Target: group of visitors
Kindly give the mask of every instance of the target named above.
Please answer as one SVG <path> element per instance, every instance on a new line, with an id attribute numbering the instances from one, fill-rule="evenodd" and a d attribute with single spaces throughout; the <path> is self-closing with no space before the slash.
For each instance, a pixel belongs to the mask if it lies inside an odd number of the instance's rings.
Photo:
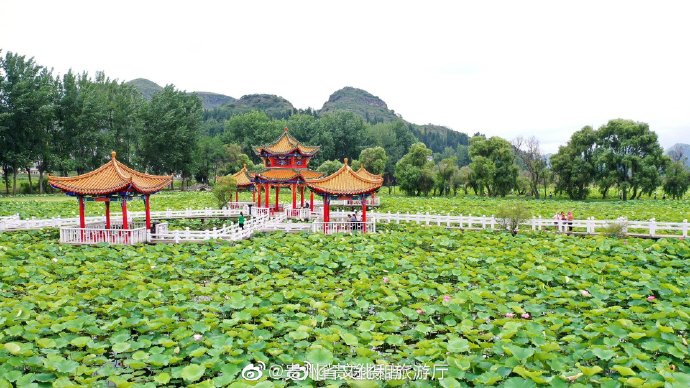
<path id="1" fill-rule="evenodd" d="M 356 212 L 355 213 L 347 215 L 347 219 L 348 225 L 350 230 L 357 230 L 361 229 L 361 222 L 358 218 L 358 216 Z"/>
<path id="2" fill-rule="evenodd" d="M 557 212 L 554 216 L 554 224 L 557 230 L 559 228 L 559 224 L 562 225 L 567 225 L 568 229 L 568 232 L 572 232 L 573 228 L 573 224 L 574 216 L 572 211 L 569 211 L 567 214 L 562 211 L 559 213 Z"/>

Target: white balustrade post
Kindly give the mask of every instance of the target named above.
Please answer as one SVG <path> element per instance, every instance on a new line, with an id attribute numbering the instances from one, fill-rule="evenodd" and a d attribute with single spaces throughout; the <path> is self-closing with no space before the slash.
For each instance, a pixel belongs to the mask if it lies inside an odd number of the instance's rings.
<path id="1" fill-rule="evenodd" d="M 483 214 L 481 219 L 482 223 L 482 230 L 486 229 L 486 216 L 484 215 Z"/>
<path id="2" fill-rule="evenodd" d="M 688 220 L 686 219 L 683 220 L 682 231 L 682 236 L 683 238 L 687 238 L 688 236 Z"/>
<path id="3" fill-rule="evenodd" d="M 535 217 L 532 217 L 531 219 L 531 223 L 532 231 L 536 231 L 536 221 Z"/>
<path id="4" fill-rule="evenodd" d="M 426 222 L 427 227 L 429 224 L 429 212 L 426 212 L 425 218 Z"/>
<path id="5" fill-rule="evenodd" d="M 492 215 L 491 218 L 491 224 L 490 226 L 492 231 L 496 229 L 495 228 L 496 220 L 494 215 Z"/>
<path id="6" fill-rule="evenodd" d="M 649 222 L 649 234 L 650 236 L 654 236 L 656 232 L 656 222 L 655 218 L 651 218 Z"/>
<path id="7" fill-rule="evenodd" d="M 449 212 L 447 215 L 447 227 L 450 227 L 451 225 L 451 216 Z"/>

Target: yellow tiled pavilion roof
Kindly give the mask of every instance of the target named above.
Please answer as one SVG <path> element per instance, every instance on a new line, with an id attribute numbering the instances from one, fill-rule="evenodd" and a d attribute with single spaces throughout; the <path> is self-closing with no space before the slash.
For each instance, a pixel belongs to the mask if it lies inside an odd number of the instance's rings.
<path id="1" fill-rule="evenodd" d="M 264 171 L 256 173 L 256 176 L 259 176 L 264 179 L 280 181 L 285 180 L 291 180 L 300 177 L 305 180 L 307 180 L 322 177 L 323 173 L 307 169 L 276 168 L 272 168 Z"/>
<path id="2" fill-rule="evenodd" d="M 59 189 L 65 192 L 72 193 L 79 195 L 103 195 L 126 191 L 148 194 L 154 193 L 169 185 L 172 181 L 172 176 L 161 176 L 151 175 L 134 170 L 116 160 L 116 152 L 111 152 L 111 160 L 93 171 L 80 175 L 72 177 L 64 177 L 48 176 L 48 181 L 51 186 Z"/>
<path id="3" fill-rule="evenodd" d="M 296 150 L 305 155 L 312 155 L 318 151 L 320 147 L 316 146 L 307 146 L 302 144 L 288 133 L 288 128 L 284 127 L 284 132 L 276 141 L 271 144 L 255 147 L 255 154 L 260 155 L 262 151 L 272 154 L 286 154 L 294 152 Z"/>
<path id="4" fill-rule="evenodd" d="M 354 195 L 370 193 L 380 188 L 383 183 L 383 179 L 370 179 L 358 174 L 352 170 L 346 158 L 344 165 L 337 171 L 331 175 L 323 178 L 314 179 L 306 181 L 306 185 L 311 189 L 317 192 L 321 193 L 337 195 Z"/>
<path id="5" fill-rule="evenodd" d="M 383 180 L 383 176 L 382 175 L 374 174 L 365 169 L 363 166 L 359 166 L 361 167 L 355 172 L 359 175 L 372 180 Z"/>
<path id="6" fill-rule="evenodd" d="M 237 187 L 249 186 L 253 184 L 245 164 L 241 170 L 231 176 L 235 179 Z"/>

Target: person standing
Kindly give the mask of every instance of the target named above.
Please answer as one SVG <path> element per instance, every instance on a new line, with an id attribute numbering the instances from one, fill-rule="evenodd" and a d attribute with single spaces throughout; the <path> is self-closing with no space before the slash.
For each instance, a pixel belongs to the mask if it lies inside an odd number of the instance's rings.
<path id="1" fill-rule="evenodd" d="M 567 215 L 568 224 L 568 228 L 569 232 L 572 232 L 573 228 L 573 224 L 574 216 L 572 211 L 569 211 Z"/>
<path id="2" fill-rule="evenodd" d="M 245 217 L 244 219 L 243 212 L 240 212 L 240 215 L 238 221 L 239 227 L 242 229 L 244 229 Z"/>

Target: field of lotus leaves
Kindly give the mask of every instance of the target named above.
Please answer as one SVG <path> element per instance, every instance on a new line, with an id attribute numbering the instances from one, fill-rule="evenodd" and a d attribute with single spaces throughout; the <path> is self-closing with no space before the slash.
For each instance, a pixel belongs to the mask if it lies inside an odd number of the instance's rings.
<path id="1" fill-rule="evenodd" d="M 284 386 L 286 380 L 243 381 L 239 372 L 252 361 L 278 366 L 296 363 L 448 365 L 444 379 L 431 381 L 326 381 L 318 384 L 370 386 L 485 386 L 530 387 L 534 386 L 677 387 L 690 386 L 690 360 L 688 342 L 690 273 L 687 269 L 690 247 L 687 241 L 571 237 L 551 234 L 510 234 L 447 230 L 443 228 L 389 225 L 380 234 L 333 236 L 314 234 L 263 234 L 241 242 L 120 247 L 58 245 L 55 231 L 0 233 L 0 386 L 154 386 L 158 385 L 241 386 Z M 316 386 L 315 381 L 305 380 L 303 386 Z"/>

